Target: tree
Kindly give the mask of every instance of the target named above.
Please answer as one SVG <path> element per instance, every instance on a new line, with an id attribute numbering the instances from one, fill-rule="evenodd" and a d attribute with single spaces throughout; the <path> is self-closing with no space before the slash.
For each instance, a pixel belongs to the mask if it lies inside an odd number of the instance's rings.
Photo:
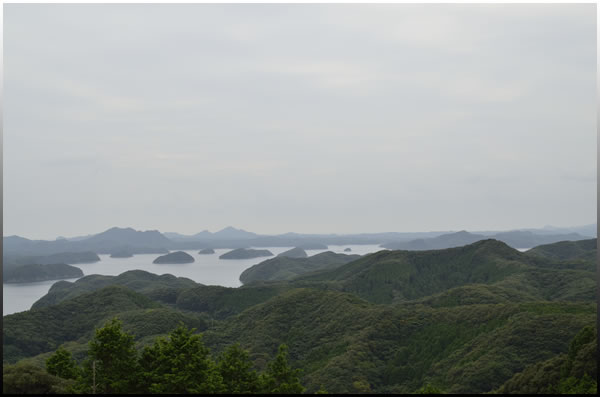
<path id="1" fill-rule="evenodd" d="M 298 394 L 303 393 L 305 389 L 300 383 L 299 377 L 300 369 L 294 369 L 287 363 L 288 347 L 284 344 L 279 346 L 278 353 L 274 360 L 268 365 L 267 371 L 263 374 L 261 374 L 261 384 L 263 393 L 285 394 Z"/>
<path id="2" fill-rule="evenodd" d="M 579 351 L 584 345 L 594 341 L 597 337 L 596 330 L 593 326 L 585 326 L 577 333 L 570 343 L 568 355 L 570 360 L 574 360 L 576 355 Z"/>
<path id="3" fill-rule="evenodd" d="M 443 393 L 442 390 L 430 384 L 427 384 L 417 390 L 416 394 L 441 394 Z"/>
<path id="4" fill-rule="evenodd" d="M 251 370 L 253 365 L 249 358 L 248 352 L 242 349 L 238 343 L 231 346 L 223 352 L 218 362 L 217 367 L 225 385 L 225 393 L 236 394 L 254 393 L 258 392 L 260 387 L 259 382 L 259 378 L 255 370 Z"/>
<path id="5" fill-rule="evenodd" d="M 5 365 L 3 368 L 3 394 L 62 394 L 67 392 L 73 381 L 63 379 L 50 374 L 44 369 L 28 363 L 19 363 L 14 365 Z"/>
<path id="6" fill-rule="evenodd" d="M 75 361 L 72 357 L 70 352 L 61 347 L 51 356 L 46 360 L 46 369 L 49 374 L 57 376 L 64 379 L 76 379 L 79 374 L 79 370 Z"/>
<path id="7" fill-rule="evenodd" d="M 218 393 L 224 391 L 224 387 L 221 376 L 209 355 L 209 351 L 204 345 L 199 334 L 193 335 L 194 329 L 188 329 L 181 323 L 177 328 L 170 333 L 168 338 L 158 338 L 152 347 L 145 348 L 140 361 L 145 391 L 152 393 L 190 393 L 201 394 Z"/>
<path id="8" fill-rule="evenodd" d="M 582 378 L 578 379 L 572 376 L 561 380 L 557 387 L 558 393 L 563 394 L 597 394 L 597 381 L 591 378 L 588 374 L 584 374 Z"/>
<path id="9" fill-rule="evenodd" d="M 87 385 L 88 392 L 103 393 L 131 393 L 136 391 L 136 384 L 139 373 L 139 367 L 137 361 L 137 353 L 134 346 L 133 336 L 122 331 L 120 321 L 114 318 L 102 328 L 96 330 L 94 338 L 89 342 L 88 359 L 84 366 L 84 380 Z"/>

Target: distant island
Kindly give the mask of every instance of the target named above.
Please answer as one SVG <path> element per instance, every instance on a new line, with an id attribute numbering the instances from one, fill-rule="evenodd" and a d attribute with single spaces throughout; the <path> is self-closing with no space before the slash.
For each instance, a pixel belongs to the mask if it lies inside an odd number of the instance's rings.
<path id="1" fill-rule="evenodd" d="M 23 283 L 44 281 L 83 277 L 84 274 L 80 268 L 65 264 L 48 264 L 44 265 L 38 264 L 30 264 L 16 267 L 6 270 L 3 275 L 3 283 Z"/>
<path id="2" fill-rule="evenodd" d="M 133 253 L 130 250 L 124 249 L 123 250 L 119 250 L 112 253 L 110 255 L 111 258 L 126 258 L 133 257 Z"/>
<path id="3" fill-rule="evenodd" d="M 191 263 L 195 261 L 192 256 L 182 251 L 176 251 L 166 255 L 160 256 L 153 261 L 153 263 L 158 264 L 176 264 Z"/>
<path id="4" fill-rule="evenodd" d="M 28 255 L 17 255 L 3 254 L 3 267 L 10 266 L 36 264 L 68 264 L 91 263 L 97 262 L 101 260 L 99 256 L 95 253 L 90 251 L 84 252 L 62 252 L 49 255 L 34 256 Z"/>
<path id="5" fill-rule="evenodd" d="M 198 254 L 204 255 L 213 254 L 215 253 L 214 249 L 210 248 L 205 248 L 198 252 Z"/>
<path id="6" fill-rule="evenodd" d="M 308 256 L 306 252 L 301 248 L 297 247 L 281 253 L 276 256 L 278 257 L 299 258 L 305 258 Z"/>
<path id="7" fill-rule="evenodd" d="M 258 250 L 252 249 L 240 248 L 231 251 L 224 254 L 219 257 L 221 259 L 248 259 L 260 257 L 273 256 L 273 254 L 268 250 Z"/>

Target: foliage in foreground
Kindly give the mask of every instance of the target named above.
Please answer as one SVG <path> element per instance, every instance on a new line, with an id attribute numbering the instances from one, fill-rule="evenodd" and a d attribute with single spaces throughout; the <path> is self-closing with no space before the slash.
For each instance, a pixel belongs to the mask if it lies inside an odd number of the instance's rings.
<path id="1" fill-rule="evenodd" d="M 237 394 L 246 393 L 277 394 L 301 394 L 305 389 L 299 382 L 299 369 L 294 369 L 288 364 L 287 345 L 280 345 L 278 354 L 263 373 L 257 374 L 247 352 L 237 344 L 229 347 L 214 360 L 202 340 L 202 334 L 194 334 L 195 329 L 189 329 L 181 324 L 166 337 L 157 338 L 152 346 L 146 347 L 139 357 L 135 349 L 133 336 L 122 330 L 120 321 L 114 318 L 102 328 L 96 330 L 94 338 L 89 343 L 88 359 L 79 368 L 67 350 L 59 349 L 46 360 L 46 370 L 27 364 L 12 365 L 4 369 L 3 388 L 4 393 L 79 393 L 112 394 L 145 393 L 175 394 L 182 393 L 207 394 L 220 393 Z"/>
<path id="2" fill-rule="evenodd" d="M 14 365 L 7 365 L 3 366 L 3 394 L 61 394 L 69 392 L 72 381 L 67 380 L 49 373 L 45 370 L 29 363 L 19 363 Z"/>

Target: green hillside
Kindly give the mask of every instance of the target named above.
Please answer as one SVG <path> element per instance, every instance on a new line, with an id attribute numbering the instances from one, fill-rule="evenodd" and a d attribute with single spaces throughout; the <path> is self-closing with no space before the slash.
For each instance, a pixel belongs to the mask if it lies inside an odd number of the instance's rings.
<path id="1" fill-rule="evenodd" d="M 283 256 L 279 256 L 262 262 L 247 269 L 240 275 L 240 281 L 245 284 L 257 281 L 272 281 L 289 280 L 299 275 L 310 272 L 321 270 L 333 269 L 347 263 L 360 258 L 360 255 L 352 255 L 338 254 L 328 251 L 306 258 L 292 258 Z"/>
<path id="2" fill-rule="evenodd" d="M 392 306 L 370 304 L 352 295 L 338 292 L 301 289 L 287 292 L 225 321 L 216 329 L 205 333 L 207 342 L 218 349 L 234 339 L 251 351 L 251 355 L 259 366 L 282 340 L 290 346 L 290 356 L 297 367 L 305 369 L 303 380 L 310 392 L 317 391 L 321 384 L 330 392 L 348 393 L 360 391 L 366 384 L 371 391 L 406 393 L 415 391 L 426 383 L 433 383 L 449 392 L 486 392 L 498 387 L 525 366 L 567 350 L 569 341 L 582 327 L 595 322 L 595 305 L 591 303 L 545 303 L 478 305 L 436 309 L 419 306 L 396 305 Z"/>
<path id="3" fill-rule="evenodd" d="M 92 335 L 94 328 L 108 319 L 116 315 L 124 321 L 124 328 L 131 331 L 138 337 L 166 333 L 181 320 L 201 329 L 206 328 L 205 323 L 198 315 L 191 316 L 187 314 L 163 307 L 147 297 L 122 286 L 109 286 L 96 291 L 80 295 L 55 305 L 4 316 L 3 321 L 3 361 L 11 363 L 23 358 L 55 350 L 63 343 L 87 339 Z"/>
<path id="4" fill-rule="evenodd" d="M 419 251 L 382 251 L 365 256 L 331 271 L 297 277 L 299 281 L 335 281 L 342 291 L 353 293 L 374 303 L 390 303 L 416 299 L 466 284 L 477 283 L 490 284 L 530 268 L 534 264 L 534 260 L 501 242 L 494 240 L 484 240 L 462 247 L 441 250 Z"/>
<path id="5" fill-rule="evenodd" d="M 597 257 L 597 239 L 587 239 L 589 240 L 569 241 L 564 241 L 551 244 L 541 245 L 533 248 L 527 251 L 526 254 L 533 256 L 562 261 L 569 260 L 575 260 L 579 259 L 596 263 Z"/>
<path id="6" fill-rule="evenodd" d="M 68 299 L 109 286 L 117 285 L 127 287 L 134 291 L 150 296 L 155 299 L 174 303 L 176 298 L 176 294 L 179 289 L 195 287 L 201 285 L 189 279 L 181 277 L 176 277 L 170 274 L 157 275 L 141 270 L 131 270 L 115 276 L 92 275 L 83 277 L 75 282 L 61 281 L 53 284 L 48 293 L 33 304 L 31 309 L 37 309 L 51 305 L 56 304 Z"/>
<path id="7" fill-rule="evenodd" d="M 4 360 L 11 362 L 23 357 L 28 357 L 55 349 L 62 343 L 74 340 L 91 333 L 100 320 L 107 316 L 130 310 L 153 308 L 158 308 L 158 304 L 143 296 L 124 287 L 112 286 L 99 291 L 67 300 L 57 305 L 35 310 L 31 310 L 10 315 L 4 316 L 3 321 L 3 349 Z"/>
<path id="8" fill-rule="evenodd" d="M 506 394 L 595 394 L 597 387 L 597 331 L 595 327 L 586 326 L 572 339 L 567 353 L 561 353 L 549 359 L 526 367 L 523 371 L 516 374 L 495 391 L 499 393 Z"/>
<path id="9" fill-rule="evenodd" d="M 230 288 L 215 286 L 202 286 L 183 290 L 178 294 L 176 302 L 176 307 L 183 310 L 207 313 L 215 318 L 220 319 L 239 313 L 248 308 L 260 303 L 264 302 L 280 293 L 287 288 L 286 285 L 278 285 Z"/>

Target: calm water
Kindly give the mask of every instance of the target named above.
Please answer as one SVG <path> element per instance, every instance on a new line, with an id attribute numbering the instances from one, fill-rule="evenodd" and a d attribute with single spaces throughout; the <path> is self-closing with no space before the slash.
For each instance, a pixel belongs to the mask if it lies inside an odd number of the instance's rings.
<path id="1" fill-rule="evenodd" d="M 130 258 L 112 258 L 108 255 L 99 255 L 101 261 L 95 263 L 74 265 L 82 270 L 85 275 L 97 274 L 106 275 L 118 275 L 129 270 L 139 269 L 160 275 L 167 273 L 180 277 L 186 277 L 206 285 L 217 285 L 229 287 L 240 287 L 239 275 L 246 269 L 272 257 L 266 257 L 238 260 L 220 260 L 219 256 L 232 249 L 215 249 L 215 254 L 205 255 L 199 255 L 197 250 L 184 250 L 195 259 L 195 263 L 183 264 L 155 264 L 151 263 L 160 255 L 154 254 L 144 254 L 136 255 Z M 57 280 L 18 284 L 3 284 L 3 315 L 11 314 L 29 309 L 33 303 L 46 294 L 50 288 Z M 337 253 L 356 254 L 362 255 L 383 250 L 379 245 L 330 245 L 327 250 L 306 250 L 308 257 L 326 251 L 332 251 Z M 260 247 L 256 249 L 267 249 L 275 255 L 288 250 L 293 247 Z M 351 248 L 352 252 L 344 252 L 344 248 Z M 71 282 L 77 279 L 66 279 Z"/>
<path id="2" fill-rule="evenodd" d="M 521 252 L 525 252 L 531 249 L 532 248 L 517 248 L 517 250 Z"/>

